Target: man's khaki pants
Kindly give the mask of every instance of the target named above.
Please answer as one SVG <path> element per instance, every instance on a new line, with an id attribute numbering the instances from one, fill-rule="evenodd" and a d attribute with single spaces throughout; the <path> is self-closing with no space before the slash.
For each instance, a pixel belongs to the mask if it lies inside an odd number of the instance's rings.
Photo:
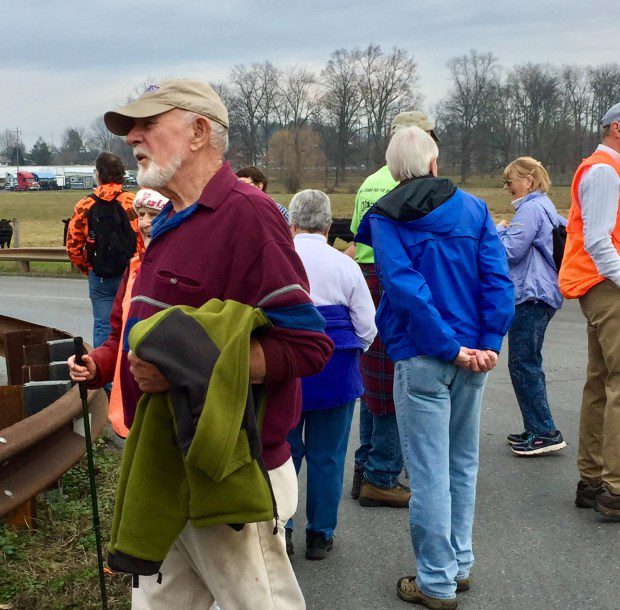
<path id="1" fill-rule="evenodd" d="M 594 485 L 602 484 L 615 494 L 620 494 L 620 289 L 611 281 L 605 280 L 588 291 L 580 300 L 581 309 L 587 320 L 588 355 L 587 379 L 583 393 L 579 438 L 578 468 L 582 479 Z"/>
<path id="2" fill-rule="evenodd" d="M 156 576 L 139 578 L 139 587 L 132 590 L 132 609 L 137 610 L 208 610 L 215 600 L 221 610 L 305 610 L 305 602 L 286 552 L 284 525 L 296 510 L 298 493 L 296 473 L 291 458 L 284 465 L 269 472 L 279 512 L 278 535 L 273 535 L 274 521 L 247 524 L 239 533 L 225 524 L 197 529 L 188 523 L 169 552 L 161 567 L 162 583 L 158 585 Z"/>

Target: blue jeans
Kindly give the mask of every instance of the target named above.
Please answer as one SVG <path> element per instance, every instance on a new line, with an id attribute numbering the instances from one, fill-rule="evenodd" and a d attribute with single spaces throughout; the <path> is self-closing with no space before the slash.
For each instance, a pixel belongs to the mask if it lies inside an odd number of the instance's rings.
<path id="1" fill-rule="evenodd" d="M 93 326 L 93 347 L 98 347 L 105 342 L 110 333 L 110 316 L 114 300 L 123 276 L 122 274 L 113 278 L 101 278 L 97 276 L 89 269 L 88 275 L 89 295 L 92 305 L 94 323 Z"/>
<path id="2" fill-rule="evenodd" d="M 475 373 L 430 357 L 416 357 L 397 362 L 395 367 L 394 392 L 396 412 L 406 466 L 409 470 L 411 491 L 410 510 L 410 525 L 412 542 L 417 564 L 417 582 L 421 590 L 432 597 L 450 599 L 455 597 L 456 586 L 455 579 L 467 578 L 474 561 L 472 549 L 472 534 L 478 466 L 479 424 L 482 399 L 487 373 Z"/>
<path id="3" fill-rule="evenodd" d="M 338 509 L 342 493 L 345 460 L 355 401 L 335 408 L 303 411 L 299 424 L 289 434 L 287 439 L 291 446 L 292 459 L 298 474 L 305 456 L 307 465 L 307 493 L 306 502 L 307 530 L 322 533 L 325 539 L 330 539 L 336 527 L 337 521 Z M 285 527 L 293 528 L 292 518 Z"/>
<path id="4" fill-rule="evenodd" d="M 527 301 L 516 306 L 514 320 L 508 334 L 509 357 L 508 364 L 511 380 L 522 415 L 524 430 L 540 434 L 554 433 L 556 429 L 547 398 L 545 375 L 542 368 L 542 348 L 547 325 L 556 312 L 554 308 L 541 301 Z"/>
<path id="5" fill-rule="evenodd" d="M 395 414 L 390 413 L 380 416 L 372 414 L 367 408 L 364 402 L 360 403 L 360 446 L 355 453 L 355 468 L 364 471 L 364 479 L 373 485 L 380 488 L 391 488 L 395 487 L 403 467 L 403 459 L 396 418 Z"/>

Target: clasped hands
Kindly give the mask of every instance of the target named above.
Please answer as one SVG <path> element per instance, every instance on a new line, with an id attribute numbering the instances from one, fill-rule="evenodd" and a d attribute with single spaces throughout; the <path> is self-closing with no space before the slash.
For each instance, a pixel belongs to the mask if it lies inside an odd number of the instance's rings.
<path id="1" fill-rule="evenodd" d="M 472 349 L 461 346 L 459 353 L 453 363 L 460 367 L 475 372 L 487 372 L 491 370 L 496 366 L 498 359 L 498 354 L 491 350 L 484 350 Z"/>

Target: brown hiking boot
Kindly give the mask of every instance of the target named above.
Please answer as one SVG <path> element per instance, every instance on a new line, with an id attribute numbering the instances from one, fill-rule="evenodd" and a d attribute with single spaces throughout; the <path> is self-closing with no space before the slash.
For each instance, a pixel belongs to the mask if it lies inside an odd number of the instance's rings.
<path id="1" fill-rule="evenodd" d="M 594 509 L 606 518 L 620 521 L 620 494 L 615 494 L 604 488 L 603 492 L 596 496 Z"/>
<path id="2" fill-rule="evenodd" d="M 399 483 L 394 487 L 385 489 L 377 487 L 364 480 L 359 495 L 359 504 L 364 507 L 381 507 L 408 508 L 411 495 L 409 488 Z"/>
<path id="3" fill-rule="evenodd" d="M 603 492 L 603 489 L 601 485 L 593 485 L 583 480 L 580 480 L 577 486 L 575 504 L 581 508 L 594 508 L 597 496 Z"/>
<path id="4" fill-rule="evenodd" d="M 471 576 L 461 579 L 455 579 L 456 585 L 456 593 L 468 591 L 470 589 L 471 583 Z"/>
<path id="5" fill-rule="evenodd" d="M 363 469 L 355 468 L 353 478 L 351 490 L 350 495 L 355 500 L 359 500 L 360 491 L 363 480 Z"/>
<path id="6" fill-rule="evenodd" d="M 406 602 L 423 605 L 433 610 L 452 610 L 458 608 L 458 602 L 456 598 L 450 599 L 443 599 L 431 597 L 420 590 L 416 582 L 414 576 L 407 576 L 400 579 L 397 584 L 397 592 L 399 597 Z"/>

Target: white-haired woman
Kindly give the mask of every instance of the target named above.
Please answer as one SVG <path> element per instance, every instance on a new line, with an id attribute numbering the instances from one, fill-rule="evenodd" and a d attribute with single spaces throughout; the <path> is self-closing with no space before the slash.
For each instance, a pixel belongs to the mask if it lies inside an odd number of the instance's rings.
<path id="1" fill-rule="evenodd" d="M 360 353 L 369 347 L 377 333 L 374 321 L 375 310 L 371 295 L 359 266 L 349 257 L 327 244 L 327 237 L 332 220 L 330 201 L 326 194 L 317 190 L 304 190 L 294 196 L 289 206 L 289 212 L 295 248 L 303 263 L 309 279 L 311 297 L 326 321 L 326 332 L 334 342 L 335 348 L 333 355 L 321 373 L 302 379 L 302 415 L 299 424 L 288 436 L 294 463 L 298 473 L 305 456 L 307 465 L 306 534 L 306 559 L 324 559 L 333 546 L 333 537 L 342 490 L 346 452 L 355 402 L 364 392 L 359 365 Z M 292 553 L 292 520 L 287 525 L 287 550 Z"/>
<path id="2" fill-rule="evenodd" d="M 386 153 L 387 166 L 399 186 L 379 200 L 364 217 L 357 235 L 357 241 L 373 247 L 378 272 L 384 291 L 377 314 L 377 324 L 390 358 L 395 362 L 394 395 L 398 428 L 411 486 L 410 515 L 411 536 L 417 563 L 417 576 L 405 576 L 398 581 L 397 592 L 403 600 L 442 610 L 457 608 L 455 592 L 469 587 L 470 570 L 473 564 L 472 533 L 478 461 L 479 420 L 486 373 L 495 366 L 503 338 L 513 318 L 513 287 L 509 277 L 505 254 L 485 202 L 457 188 L 450 180 L 437 177 L 438 148 L 431 136 L 415 126 L 396 131 Z"/>

